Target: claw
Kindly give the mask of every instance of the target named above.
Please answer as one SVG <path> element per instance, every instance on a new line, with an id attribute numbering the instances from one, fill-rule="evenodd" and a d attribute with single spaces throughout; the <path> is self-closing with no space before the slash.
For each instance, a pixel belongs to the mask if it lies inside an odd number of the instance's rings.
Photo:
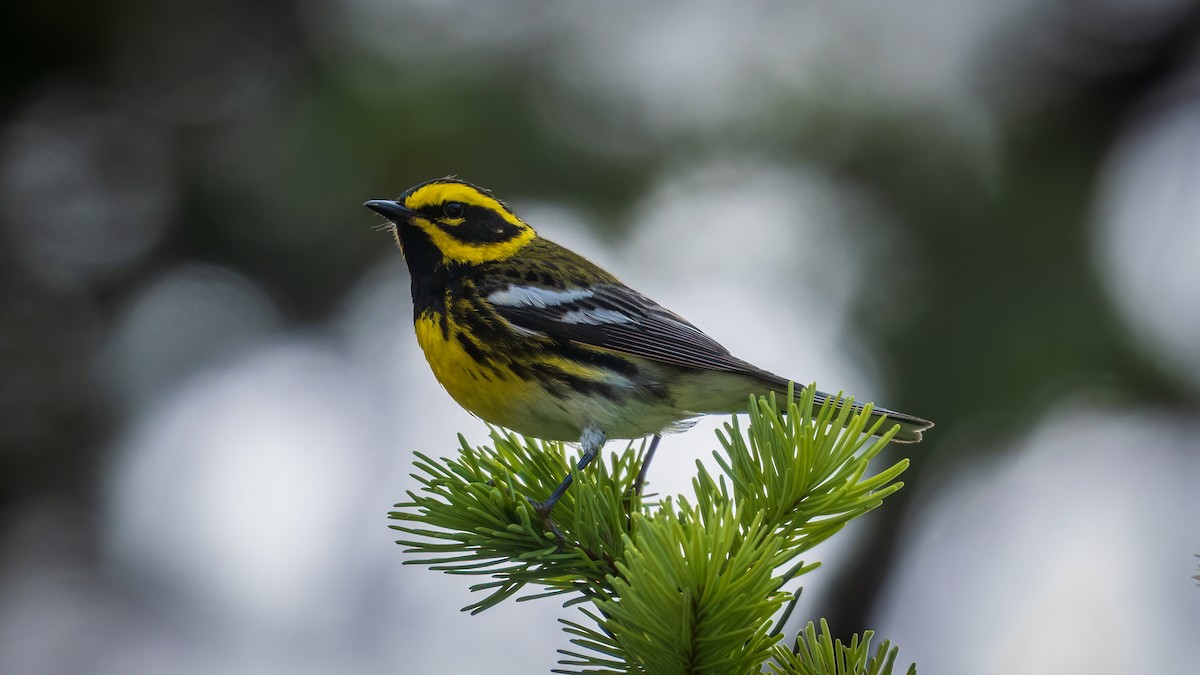
<path id="1" fill-rule="evenodd" d="M 554 505 L 550 500 L 544 501 L 537 501 L 530 498 L 526 497 L 527 501 L 533 509 L 535 514 L 540 518 L 544 527 L 554 535 L 554 540 L 556 548 L 555 553 L 559 553 L 563 552 L 565 544 L 565 539 L 563 534 L 559 527 L 555 524 L 550 515 Z"/>

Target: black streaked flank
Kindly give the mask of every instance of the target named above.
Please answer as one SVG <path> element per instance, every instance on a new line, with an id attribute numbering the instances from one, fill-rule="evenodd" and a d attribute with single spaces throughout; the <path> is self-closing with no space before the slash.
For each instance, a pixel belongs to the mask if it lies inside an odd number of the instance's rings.
<path id="1" fill-rule="evenodd" d="M 456 332 L 455 338 L 467 355 L 483 368 L 497 370 L 492 358 L 480 348 L 467 332 L 460 330 Z"/>
<path id="2" fill-rule="evenodd" d="M 618 373 L 626 377 L 633 378 L 637 376 L 639 372 L 638 366 L 630 360 L 616 355 L 587 349 L 581 346 L 565 341 L 557 340 L 553 343 L 553 353 L 576 362 L 589 366 L 598 367 Z"/>
<path id="3" fill-rule="evenodd" d="M 598 395 L 613 401 L 621 401 L 624 397 L 621 391 L 612 385 L 606 383 L 588 379 L 569 373 L 554 365 L 543 362 L 535 362 L 529 366 L 536 379 L 552 393 L 556 396 L 564 397 L 573 394 Z"/>

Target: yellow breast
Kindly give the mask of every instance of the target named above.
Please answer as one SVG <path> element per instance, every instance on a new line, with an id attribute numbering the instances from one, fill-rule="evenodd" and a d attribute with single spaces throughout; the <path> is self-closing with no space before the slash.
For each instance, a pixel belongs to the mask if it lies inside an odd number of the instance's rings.
<path id="1" fill-rule="evenodd" d="M 529 396 L 530 383 L 522 380 L 506 368 L 493 369 L 481 367 L 467 352 L 451 330 L 444 334 L 438 318 L 430 316 L 423 316 L 416 319 L 415 328 L 418 342 L 422 348 L 436 378 L 459 405 L 488 422 L 513 428 L 513 419 L 520 409 L 520 402 Z"/>

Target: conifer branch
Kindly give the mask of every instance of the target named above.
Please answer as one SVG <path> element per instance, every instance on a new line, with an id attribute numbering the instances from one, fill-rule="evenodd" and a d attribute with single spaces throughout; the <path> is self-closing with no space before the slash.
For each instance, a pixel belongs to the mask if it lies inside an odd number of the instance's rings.
<path id="1" fill-rule="evenodd" d="M 449 573 L 488 578 L 470 587 L 484 596 L 465 609 L 478 613 L 523 592 L 522 600 L 562 595 L 565 605 L 579 605 L 584 621 L 561 620 L 574 648 L 562 651 L 562 673 L 758 673 L 768 666 L 773 673 L 891 674 L 897 653 L 887 642 L 870 652 L 871 632 L 852 637 L 848 644 L 833 640 L 823 622 L 819 634 L 812 623 L 790 645 L 783 645 L 782 621 L 794 607 L 794 594 L 784 586 L 818 566 L 798 558 L 903 486 L 897 479 L 909 463 L 904 459 L 871 476 L 867 467 L 897 431 L 866 427 L 872 406 L 855 412 L 848 401 L 831 400 L 814 412 L 814 386 L 809 386 L 782 406 L 774 395 L 750 400 L 746 430 L 735 416 L 718 434 L 722 449 L 714 454 L 721 473 L 715 476 L 699 463 L 692 498 L 677 496 L 652 504 L 631 493 L 645 447 L 631 444 L 581 472 L 552 515 L 567 541 L 561 551 L 525 498 L 548 495 L 572 466 L 563 443 L 536 441 L 493 429 L 491 446 L 472 447 L 461 437 L 458 457 L 436 459 L 418 453 L 413 475 L 422 485 L 391 513 L 410 561 Z"/>

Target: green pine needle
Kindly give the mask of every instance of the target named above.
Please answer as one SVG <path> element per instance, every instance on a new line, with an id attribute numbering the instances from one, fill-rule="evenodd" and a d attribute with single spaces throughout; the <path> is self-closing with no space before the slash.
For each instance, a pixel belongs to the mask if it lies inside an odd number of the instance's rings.
<path id="1" fill-rule="evenodd" d="M 819 634 L 811 621 L 797 639 L 793 650 L 780 645 L 775 647 L 775 658 L 769 665 L 771 673 L 775 675 L 892 675 L 898 654 L 898 648 L 885 641 L 873 651 L 869 647 L 874 634 L 871 630 L 852 637 L 849 644 L 845 644 L 839 639 L 832 638 L 827 622 L 821 619 Z M 916 675 L 916 665 L 911 663 L 905 675 Z"/>
<path id="2" fill-rule="evenodd" d="M 714 454 L 721 473 L 715 476 L 699 463 L 692 498 L 680 496 L 652 504 L 630 494 L 646 447 L 629 445 L 575 474 L 575 482 L 552 513 L 566 541 L 561 551 L 527 500 L 547 497 L 574 465 L 563 443 L 536 441 L 493 429 L 491 446 L 471 447 L 461 436 L 458 457 L 435 459 L 418 453 L 413 476 L 422 486 L 390 513 L 412 563 L 453 574 L 488 577 L 470 588 L 483 598 L 464 609 L 476 614 L 516 595 L 522 601 L 554 596 L 580 608 L 586 622 L 562 621 L 574 650 L 562 650 L 564 673 L 759 673 L 769 666 L 773 672 L 890 675 L 896 652 L 887 643 L 869 654 L 870 632 L 846 645 L 831 640 L 823 623 L 819 636 L 811 623 L 792 648 L 782 645 L 782 622 L 794 607 L 794 595 L 783 587 L 818 566 L 797 559 L 903 486 L 897 479 L 909 464 L 903 459 L 873 475 L 867 468 L 896 432 L 866 427 L 872 407 L 856 412 L 849 401 L 834 399 L 813 411 L 815 386 L 808 386 L 781 406 L 775 395 L 750 399 L 746 429 L 735 416 L 717 435 L 722 449 Z"/>
<path id="3" fill-rule="evenodd" d="M 623 496 L 631 489 L 642 455 L 631 446 L 581 473 L 553 513 L 557 525 L 571 534 L 571 545 L 558 552 L 553 539 L 526 499 L 548 495 L 567 473 L 569 464 L 563 443 L 535 441 L 493 429 L 493 446 L 470 447 L 460 435 L 460 456 L 435 460 L 418 452 L 414 477 L 423 485 L 419 492 L 408 492 L 409 500 L 398 504 L 390 517 L 406 524 L 390 527 L 412 537 L 399 540 L 408 553 L 417 555 L 405 564 L 423 564 L 451 574 L 488 575 L 492 580 L 471 587 L 488 595 L 466 609 L 475 613 L 491 607 L 533 583 L 547 589 L 539 595 L 605 593 L 605 576 L 615 571 L 613 562 L 623 557 L 624 535 L 629 527 L 629 512 Z"/>

